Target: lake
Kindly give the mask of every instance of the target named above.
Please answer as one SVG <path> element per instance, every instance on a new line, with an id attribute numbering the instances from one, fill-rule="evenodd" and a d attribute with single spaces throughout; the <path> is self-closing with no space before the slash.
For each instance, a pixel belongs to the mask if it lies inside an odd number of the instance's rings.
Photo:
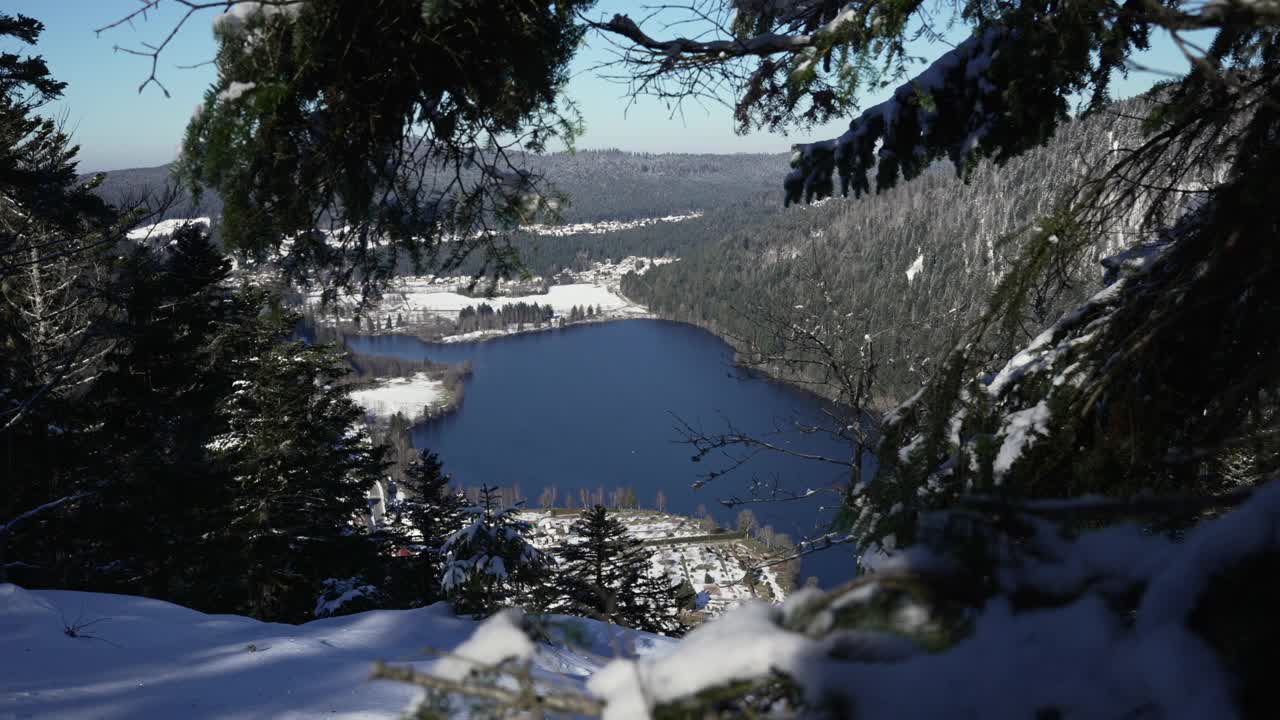
<path id="1" fill-rule="evenodd" d="M 653 509 L 659 489 L 667 495 L 667 511 L 692 516 L 701 504 L 725 526 L 732 527 L 740 508 L 725 508 L 719 499 L 750 496 L 749 482 L 756 477 L 792 491 L 831 487 L 847 482 L 847 468 L 766 451 L 756 453 L 749 463 L 695 490 L 692 486 L 705 473 L 730 466 L 729 457 L 713 455 L 693 463 L 694 449 L 681 442 L 676 417 L 709 432 L 725 428 L 727 419 L 742 431 L 771 434 L 771 442 L 787 449 L 847 459 L 851 450 L 830 436 L 787 431 L 797 420 L 817 422 L 824 404 L 814 396 L 733 366 L 733 349 L 712 334 L 690 325 L 657 320 L 625 320 L 517 335 L 476 343 L 436 344 L 405 336 L 348 337 L 347 344 L 357 352 L 451 363 L 472 362 L 474 370 L 459 410 L 414 429 L 414 445 L 436 451 L 457 484 L 519 486 L 533 508 L 544 487 L 556 485 L 561 499 L 582 489 L 633 487 L 641 506 Z M 824 491 L 805 500 L 747 505 L 760 521 L 798 540 L 821 533 L 839 496 Z M 824 588 L 854 575 L 853 547 L 839 546 L 804 558 L 800 580 L 814 575 Z"/>

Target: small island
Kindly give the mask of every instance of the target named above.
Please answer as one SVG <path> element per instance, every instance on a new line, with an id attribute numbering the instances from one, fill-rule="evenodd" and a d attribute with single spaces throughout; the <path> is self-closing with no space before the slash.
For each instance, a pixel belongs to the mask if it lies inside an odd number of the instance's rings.
<path id="1" fill-rule="evenodd" d="M 352 372 L 342 381 L 351 399 L 365 411 L 365 424 L 374 435 L 384 435 L 394 426 L 410 427 L 453 411 L 460 405 L 463 397 L 465 380 L 473 372 L 470 363 L 452 365 L 420 360 L 406 360 L 349 352 L 346 358 Z M 317 339 L 327 337 L 327 332 L 317 332 Z"/>

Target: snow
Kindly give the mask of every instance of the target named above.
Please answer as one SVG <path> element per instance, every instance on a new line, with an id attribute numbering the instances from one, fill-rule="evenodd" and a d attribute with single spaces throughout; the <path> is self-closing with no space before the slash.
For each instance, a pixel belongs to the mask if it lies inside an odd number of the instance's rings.
<path id="1" fill-rule="evenodd" d="M 395 317 L 405 323 L 402 327 L 410 329 L 421 322 L 436 331 L 431 319 L 456 320 L 463 309 L 487 305 L 496 310 L 511 304 L 551 306 L 554 320 L 540 327 L 536 324 L 512 325 L 498 329 L 483 329 L 438 337 L 439 342 L 466 342 L 555 328 L 555 317 L 566 321 L 575 306 L 584 311 L 590 306 L 596 313 L 587 322 L 652 317 L 647 308 L 633 303 L 619 293 L 620 280 L 629 273 L 645 273 L 652 268 L 679 261 L 672 257 L 628 256 L 620 260 L 596 262 L 589 269 L 578 271 L 561 271 L 551 282 L 539 276 L 500 280 L 486 289 L 490 296 L 475 296 L 467 289 L 476 282 L 471 276 L 399 276 L 372 308 L 360 309 L 361 297 L 343 293 L 337 298 L 338 314 L 323 306 L 323 290 L 308 294 L 306 305 L 315 312 L 319 322 L 337 324 L 356 314 L 378 320 L 383 326 L 387 318 Z"/>
<path id="2" fill-rule="evenodd" d="M 1046 401 L 1042 400 L 1036 405 L 1027 409 L 1010 413 L 1005 419 L 1001 434 L 1003 438 L 1002 444 L 993 465 L 993 470 L 997 478 L 1006 474 L 1028 446 L 1032 443 L 1037 435 L 1047 436 L 1050 413 Z"/>
<path id="3" fill-rule="evenodd" d="M 406 308 L 416 311 L 424 310 L 433 314 L 449 316 L 456 315 L 464 308 L 487 304 L 494 308 L 521 303 L 551 305 L 557 314 L 567 314 L 573 306 L 584 307 L 589 305 L 602 308 L 606 311 L 630 311 L 636 313 L 647 312 L 605 288 L 597 285 L 575 283 L 575 284 L 551 286 L 546 295 L 503 296 L 490 298 L 474 298 L 452 292 L 409 292 L 402 295 Z"/>
<path id="4" fill-rule="evenodd" d="M 1090 332 L 1066 339 L 1071 331 L 1095 316 L 1105 313 L 1115 304 L 1127 280 L 1122 278 L 1098 292 L 1083 305 L 1065 314 L 1051 326 L 1043 331 L 1026 347 L 1017 353 L 987 384 L 987 392 L 994 397 L 1000 397 L 1025 377 L 1052 368 L 1061 359 L 1070 355 L 1075 348 L 1093 341 L 1094 333 Z"/>
<path id="5" fill-rule="evenodd" d="M 696 693 L 702 689 L 730 682 L 736 679 L 766 676 L 773 667 L 790 667 L 806 650 L 807 638 L 799 634 L 779 632 L 774 620 L 779 614 L 777 608 L 759 603 L 752 603 L 694 630 L 662 662 L 632 661 L 615 661 L 596 673 L 586 685 L 594 694 L 610 699 L 605 709 L 604 720 L 625 720 L 648 718 L 653 704 Z"/>
<path id="6" fill-rule="evenodd" d="M 923 269 L 924 256 L 922 250 L 911 265 L 905 272 L 909 285 L 913 283 L 914 277 L 920 273 Z"/>
<path id="7" fill-rule="evenodd" d="M 388 419 L 399 412 L 411 420 L 423 416 L 425 407 L 437 404 L 445 399 L 445 391 L 443 382 L 432 379 L 425 373 L 418 373 L 410 378 L 395 378 L 382 381 L 373 387 L 352 391 L 349 396 L 368 413 L 378 418 Z"/>
<path id="8" fill-rule="evenodd" d="M 604 221 L 592 223 L 580 223 L 560 225 L 548 225 L 534 224 L 521 227 L 521 231 L 544 236 L 562 237 L 576 235 L 586 235 L 605 234 L 665 223 L 677 223 L 700 217 L 704 214 L 701 210 L 687 214 L 648 218 L 628 221 Z"/>
<path id="9" fill-rule="evenodd" d="M 252 82 L 246 82 L 232 81 L 227 88 L 218 94 L 218 99 L 224 101 L 233 101 L 239 99 L 244 93 L 252 90 L 256 87 L 256 83 Z"/>
<path id="10" fill-rule="evenodd" d="M 1117 525 L 1070 538 L 1048 522 L 1029 517 L 1035 536 L 1011 548 L 998 577 L 1002 591 L 974 613 L 971 631 L 944 652 L 923 652 L 906 636 L 892 637 L 872 631 L 839 628 L 832 613 L 846 615 L 850 606 L 877 602 L 877 594 L 901 591 L 887 565 L 831 597 L 814 590 L 801 590 L 780 607 L 748 603 L 693 631 L 668 654 L 612 662 L 588 681 L 588 689 L 606 699 L 605 720 L 646 719 L 658 705 L 738 681 L 766 680 L 778 672 L 794 680 L 809 703 L 857 709 L 857 718 L 907 720 L 944 717 L 1031 718 L 1055 709 L 1060 717 L 1237 718 L 1232 696 L 1234 681 L 1212 648 L 1189 627 L 1189 617 L 1217 575 L 1247 559 L 1280 550 L 1280 482 L 1258 488 L 1241 508 L 1193 528 L 1182 543 L 1135 525 Z M 925 607 L 909 603 L 894 614 L 897 632 L 909 633 L 932 623 Z M 1007 595 L 1029 589 L 1075 600 L 1019 611 Z M 895 567 L 926 574 L 939 571 L 929 555 L 894 553 Z M 1110 603 L 1146 584 L 1136 613 L 1118 612 Z M 1091 505 L 1104 499 L 1057 501 Z"/>
<path id="11" fill-rule="evenodd" d="M 363 583 L 360 578 L 349 578 L 340 580 L 335 578 L 329 578 L 324 581 L 326 593 L 318 599 L 314 614 L 318 618 L 330 617 L 340 612 L 343 606 L 354 600 L 363 598 L 376 596 L 378 592 L 375 586 Z M 336 597 L 329 598 L 330 593 Z"/>
<path id="12" fill-rule="evenodd" d="M 1254 492 L 1253 497 L 1242 507 L 1235 510 L 1222 520 L 1200 525 L 1177 554 L 1166 553 L 1171 559 L 1166 570 L 1155 577 L 1139 609 L 1138 629 L 1150 631 L 1161 625 L 1183 623 L 1191 612 L 1198 597 L 1208 586 L 1214 575 L 1248 557 L 1276 551 L 1280 546 L 1280 482 L 1271 481 Z"/>
<path id="13" fill-rule="evenodd" d="M 408 611 L 375 611 L 296 626 L 264 623 L 245 617 L 206 614 L 160 601 L 138 597 L 61 591 L 28 591 L 13 585 L 0 585 L 0 717 L 59 718 L 209 718 L 242 717 L 306 718 L 321 715 L 343 718 L 396 718 L 418 697 L 415 689 L 390 683 L 368 682 L 374 661 L 421 657 L 425 648 L 451 649 L 475 628 L 474 623 L 448 616 L 444 605 Z M 64 624 L 97 621 L 76 638 L 64 634 Z"/>
<path id="14" fill-rule="evenodd" d="M 87 592 L 32 590 L 0 583 L 0 718 L 167 720 L 171 718 L 262 718 L 301 719 L 323 716 L 350 720 L 397 719 L 419 701 L 420 690 L 400 683 L 368 680 L 377 661 L 409 665 L 422 672 L 456 673 L 457 664 L 437 659 L 442 651 L 484 663 L 510 655 L 532 659 L 538 679 L 574 688 L 615 656 L 648 656 L 668 651 L 675 641 L 586 619 L 547 616 L 557 643 L 536 645 L 517 635 L 518 615 L 500 614 L 484 624 L 452 616 L 444 603 L 413 610 L 371 611 L 297 625 L 266 623 L 234 615 L 209 615 L 154 599 Z M 75 622 L 90 623 L 79 637 L 68 637 L 63 628 Z"/>
<path id="15" fill-rule="evenodd" d="M 557 315 L 567 315 L 574 306 L 585 309 L 588 305 L 618 317 L 646 315 L 648 311 L 641 306 L 635 305 L 608 288 L 597 284 L 579 283 L 549 286 L 547 294 L 503 295 L 492 297 L 470 297 L 435 285 L 430 277 L 407 277 L 398 282 L 393 290 L 387 292 L 373 317 L 397 313 L 407 313 L 411 319 L 416 319 L 418 312 L 455 319 L 462 309 L 486 304 L 495 309 L 520 303 L 544 305 L 550 304 Z M 311 300 L 319 302 L 318 292 Z"/>
<path id="16" fill-rule="evenodd" d="M 982 94 L 991 94 L 997 89 L 984 77 L 1003 37 L 1003 31 L 990 27 L 974 34 L 935 61 L 916 76 L 898 87 L 891 98 L 866 110 L 837 138 L 798 145 L 785 183 L 788 193 L 788 202 L 799 199 L 810 201 L 825 194 L 832 183 L 832 174 L 839 166 L 841 194 L 847 195 L 851 185 L 857 195 L 870 190 L 866 175 L 874 164 L 870 160 L 877 143 L 882 143 L 876 155 L 883 159 L 893 157 L 898 133 L 913 126 L 919 128 L 919 138 L 911 149 L 921 159 L 930 153 L 927 144 L 933 133 L 937 113 L 930 104 L 918 102 L 921 95 L 932 96 L 955 82 L 975 81 Z M 960 121 L 964 123 L 965 136 L 951 147 L 954 162 L 960 163 L 991 130 L 992 115 L 983 109 L 978 97 L 974 111 Z M 914 113 L 914 122 L 899 119 L 899 115 Z"/>
<path id="17" fill-rule="evenodd" d="M 126 234 L 130 240 L 141 241 L 170 236 L 185 224 L 191 224 L 202 225 L 206 227 L 210 226 L 212 220 L 208 217 L 198 217 L 194 218 L 180 218 L 164 220 L 157 223 L 133 229 Z"/>
<path id="18" fill-rule="evenodd" d="M 714 617 L 743 603 L 761 597 L 779 602 L 787 597 L 776 567 L 761 567 L 755 589 L 743 581 L 750 567 L 764 560 L 760 545 L 747 543 L 731 532 L 708 537 L 708 527 L 685 517 L 652 511 L 614 510 L 610 513 L 626 527 L 628 535 L 645 542 L 651 553 L 650 577 L 665 577 L 674 585 L 687 581 L 695 590 L 697 609 L 703 612 L 703 617 Z M 535 526 L 531 541 L 536 547 L 553 554 L 556 547 L 577 542 L 578 538 L 572 534 L 572 525 L 579 518 L 577 513 L 554 514 L 544 511 L 523 511 L 517 516 Z M 704 542 L 688 542 L 695 537 L 704 537 Z"/>
<path id="19" fill-rule="evenodd" d="M 534 653 L 536 647 L 520 627 L 522 613 L 514 608 L 499 613 L 482 624 L 471 637 L 455 648 L 452 654 L 436 662 L 430 671 L 435 675 L 452 680 L 464 680 L 474 669 L 497 665 L 506 660 L 528 660 Z"/>
<path id="20" fill-rule="evenodd" d="M 1124 525 L 1083 533 L 1073 541 L 1042 520 L 998 578 L 1002 590 L 972 612 L 970 630 L 946 650 L 925 653 L 908 635 L 844 628 L 836 620 L 901 589 L 892 573 L 870 574 L 832 595 L 805 588 L 779 606 L 750 601 L 699 627 L 678 642 L 589 620 L 545 616 L 547 644 L 532 642 L 521 629 L 526 620 L 516 611 L 502 612 L 481 625 L 450 616 L 443 605 L 409 611 L 373 611 L 290 626 L 225 615 L 208 615 L 157 600 L 95 593 L 29 590 L 0 584 L 0 717 L 72 718 L 397 717 L 419 696 L 413 687 L 366 680 L 373 663 L 382 658 L 451 679 L 464 678 L 472 668 L 512 658 L 529 661 L 537 684 L 587 692 L 605 702 L 604 720 L 645 720 L 658 705 L 737 681 L 766 680 L 781 672 L 807 701 L 817 707 L 856 708 L 860 720 L 971 717 L 1017 720 L 1052 715 L 1067 718 L 1161 717 L 1169 720 L 1238 717 L 1232 698 L 1233 679 L 1209 645 L 1188 626 L 1188 617 L 1217 575 L 1246 559 L 1280 550 L 1280 482 L 1256 489 L 1240 508 L 1193 528 L 1181 542 Z M 1029 587 L 1072 596 L 1061 604 L 1019 610 L 1007 595 Z M 907 604 L 894 614 L 901 631 L 926 628 L 934 622 L 924 606 Z M 1118 612 L 1111 604 L 1115 594 L 1146 585 L 1135 612 Z M 441 661 L 428 660 L 427 648 L 448 654 Z"/>
<path id="21" fill-rule="evenodd" d="M 234 33 L 240 31 L 249 20 L 260 13 L 265 17 L 282 16 L 290 19 L 297 16 L 301 9 L 301 0 L 293 4 L 281 4 L 246 1 L 230 3 L 227 11 L 214 17 L 213 24 L 214 28 Z"/>

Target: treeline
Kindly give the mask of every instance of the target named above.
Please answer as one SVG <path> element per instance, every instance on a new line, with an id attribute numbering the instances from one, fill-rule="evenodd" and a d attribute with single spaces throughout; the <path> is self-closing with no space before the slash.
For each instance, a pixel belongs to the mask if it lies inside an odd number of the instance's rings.
<path id="1" fill-rule="evenodd" d="M 352 374 L 343 379 L 343 383 L 359 383 L 375 378 L 402 378 L 411 377 L 420 373 L 426 373 L 437 378 L 449 377 L 464 378 L 472 373 L 472 365 L 469 360 L 459 364 L 438 363 L 425 358 L 414 359 L 383 355 L 366 354 L 353 351 L 347 348 L 343 357 Z M 323 343 L 335 345 L 345 347 L 345 336 L 333 329 L 320 327 L 315 329 L 315 337 Z"/>
<path id="2" fill-rule="evenodd" d="M 779 185 L 747 196 L 734 190 L 710 199 L 701 208 L 704 212 L 703 216 L 672 223 L 660 223 L 608 233 L 568 235 L 551 240 L 533 235 L 518 233 L 511 238 L 511 245 L 518 252 L 522 265 L 533 275 L 551 279 L 563 271 L 579 272 L 591 269 L 594 264 L 631 256 L 650 257 L 683 257 L 698 246 L 720 238 L 727 231 L 762 220 L 778 212 L 782 204 L 782 193 Z M 483 260 L 474 258 L 463 263 L 457 272 L 467 274 L 481 272 Z"/>
<path id="3" fill-rule="evenodd" d="M 624 221 L 703 211 L 707 215 L 675 223 L 661 223 L 619 232 L 558 237 L 551 241 L 533 234 L 516 233 L 509 239 L 524 268 L 533 275 L 550 278 L 563 270 L 582 271 L 599 262 L 631 256 L 684 256 L 695 246 L 718 237 L 731 225 L 746 224 L 776 212 L 783 200 L 779 178 L 786 174 L 787 155 L 723 155 L 645 154 L 606 150 L 532 157 L 529 162 L 548 176 L 569 199 L 562 212 L 564 222 Z M 221 201 L 210 190 L 196 204 L 179 188 L 171 187 L 170 166 L 111 171 L 96 191 L 110 202 L 134 202 L 148 197 L 162 209 L 156 219 L 207 216 L 213 217 L 212 235 L 216 245 Z M 364 331 L 390 329 L 417 320 L 400 315 L 358 319 Z M 480 257 L 470 257 L 452 271 L 464 275 L 481 273 L 485 260 Z M 411 273 L 411 265 L 403 259 L 398 265 L 400 272 Z"/>
<path id="4" fill-rule="evenodd" d="M 555 314 L 554 310 L 550 304 L 543 305 L 520 302 L 516 303 L 500 305 L 497 309 L 486 303 L 475 306 L 467 306 L 460 311 L 455 327 L 455 333 L 460 334 L 483 330 L 503 330 L 511 327 L 518 330 L 523 330 L 525 325 L 539 328 L 551 321 Z"/>
<path id="5" fill-rule="evenodd" d="M 597 506 L 615 510 L 671 512 L 665 491 L 658 489 L 652 503 L 642 500 L 631 486 L 615 486 L 612 490 L 600 485 L 593 489 L 585 487 L 562 491 L 558 486 L 544 486 L 536 501 L 539 509 L 555 512 L 563 511 L 572 512 Z M 769 549 L 787 550 L 795 545 L 788 533 L 777 532 L 772 526 L 761 524 L 750 509 L 742 509 L 736 515 L 733 529 L 745 533 Z M 514 508 L 528 504 L 529 500 L 518 483 L 508 487 L 490 488 L 501 508 Z M 708 535 L 728 531 L 710 513 L 705 504 L 698 503 L 691 518 L 702 525 Z M 457 489 L 470 499 L 479 500 L 481 487 L 471 486 Z"/>
<path id="6" fill-rule="evenodd" d="M 586 150 L 573 153 L 557 153 L 523 158 L 534 171 L 541 173 L 570 200 L 560 209 L 564 222 L 590 222 L 637 219 L 680 214 L 747 201 L 760 205 L 762 195 L 780 195 L 779 178 L 786 174 L 788 154 L 653 154 L 606 150 Z M 172 187 L 172 165 L 110 171 L 96 192 L 109 203 L 122 205 L 140 198 L 161 194 L 170 187 L 176 196 L 162 218 L 205 216 L 219 217 L 223 204 L 214 192 L 206 191 L 196 203 L 183 189 Z"/>
<path id="7" fill-rule="evenodd" d="M 598 505 L 584 511 L 572 529 L 586 544 L 566 543 L 546 551 L 533 545 L 533 526 L 518 516 L 519 500 L 484 484 L 469 494 L 456 488 L 435 454 L 423 451 L 411 462 L 388 506 L 383 533 L 392 540 L 394 561 L 403 571 L 385 585 L 346 583 L 345 587 L 363 588 L 358 598 L 343 597 L 342 612 L 393 606 L 411 597 L 415 606 L 446 599 L 457 612 L 483 618 L 505 607 L 522 607 L 531 611 L 567 613 L 607 620 L 632 628 L 673 635 L 684 633 L 686 612 L 693 610 L 693 590 L 651 573 L 653 552 L 634 539 L 607 509 Z"/>
<path id="8" fill-rule="evenodd" d="M 385 450 L 356 430 L 363 412 L 350 401 L 340 381 L 350 370 L 335 348 L 292 340 L 297 318 L 275 308 L 266 293 L 229 284 L 230 265 L 199 226 L 186 226 L 161 248 L 138 246 L 122 257 L 88 241 L 65 261 L 42 262 L 2 278 L 7 302 L 0 310 L 0 332 L 21 343 L 3 346 L 0 411 L 8 418 L 0 436 L 6 491 L 0 503 L 0 577 L 23 585 L 146 595 L 212 612 L 245 614 L 268 620 L 300 621 L 311 617 L 326 578 L 366 576 L 381 583 L 388 574 L 385 542 L 360 522 L 367 512 L 365 494 L 382 476 Z M 34 243 L 74 242 L 57 230 L 27 236 Z M 31 222 L 13 213 L 7 220 Z"/>
<path id="9" fill-rule="evenodd" d="M 365 412 L 352 402 L 344 383 L 355 366 L 335 346 L 298 339 L 299 319 L 272 288 L 232 280 L 232 264 L 202 226 L 186 225 L 161 242 L 131 242 L 126 232 L 141 221 L 136 208 L 110 206 L 76 178 L 76 148 L 55 122 L 36 110 L 62 93 L 42 62 L 18 62 L 18 55 L 0 53 L 0 128 L 0 152 L 7 160 L 0 184 L 0 363 L 0 583 L 147 596 L 214 613 L 235 613 L 272 621 L 300 622 L 342 610 L 342 596 L 379 593 L 381 607 L 407 607 L 440 598 L 439 587 L 421 588 L 413 565 L 397 554 L 411 528 L 372 525 L 368 497 L 383 482 L 388 450 L 360 427 Z M 0 37 L 32 40 L 42 27 L 32 18 L 4 16 Z"/>
<path id="10" fill-rule="evenodd" d="M 426 311 L 389 314 L 378 317 L 353 315 L 347 320 L 336 307 L 329 310 L 337 325 L 318 325 L 316 315 L 307 316 L 304 323 L 318 340 L 342 343 L 346 334 L 374 333 L 398 331 L 408 333 L 429 341 L 448 336 L 481 331 L 491 331 L 537 329 L 550 326 L 563 327 L 568 324 L 593 320 L 603 316 L 605 310 L 595 305 L 572 306 L 564 315 L 558 315 L 550 304 L 519 302 L 494 306 L 487 303 L 461 308 L 456 321 Z M 450 366 L 421 361 L 387 359 L 375 360 L 366 356 L 353 369 L 359 376 L 404 377 L 423 371 L 441 374 L 445 376 L 455 375 Z M 382 372 L 369 368 L 386 368 Z"/>

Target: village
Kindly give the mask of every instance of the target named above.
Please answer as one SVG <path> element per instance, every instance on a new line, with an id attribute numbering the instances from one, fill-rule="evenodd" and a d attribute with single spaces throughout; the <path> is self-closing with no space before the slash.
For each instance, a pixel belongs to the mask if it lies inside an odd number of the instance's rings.
<path id="1" fill-rule="evenodd" d="M 611 511 L 633 536 L 653 551 L 651 572 L 653 576 L 666 575 L 674 585 L 687 582 L 696 592 L 695 611 L 690 619 L 696 624 L 749 600 L 779 603 L 795 590 L 797 560 L 765 565 L 786 554 L 778 547 L 769 548 L 758 536 L 754 527 L 731 530 L 721 527 L 709 518 L 697 519 L 652 510 L 619 509 Z M 580 512 L 570 509 L 523 510 L 519 516 L 533 526 L 532 542 L 547 550 L 573 542 L 572 526 Z"/>
<path id="2" fill-rule="evenodd" d="M 558 327 L 573 323 L 652 317 L 650 311 L 621 295 L 619 287 L 622 276 L 632 272 L 642 274 L 653 268 L 676 262 L 678 258 L 629 256 L 620 260 L 593 263 L 589 269 L 574 271 L 566 269 L 547 279 L 540 276 L 495 281 L 491 286 L 477 287 L 471 276 L 403 276 L 396 279 L 373 307 L 363 307 L 359 297 L 345 295 L 326 305 L 321 292 L 314 292 L 304 298 L 303 311 L 311 324 L 367 335 L 410 334 L 431 342 L 470 342 Z M 464 328 L 460 322 L 463 315 L 486 305 L 497 311 L 507 306 L 549 307 L 548 316 L 497 327 Z"/>

